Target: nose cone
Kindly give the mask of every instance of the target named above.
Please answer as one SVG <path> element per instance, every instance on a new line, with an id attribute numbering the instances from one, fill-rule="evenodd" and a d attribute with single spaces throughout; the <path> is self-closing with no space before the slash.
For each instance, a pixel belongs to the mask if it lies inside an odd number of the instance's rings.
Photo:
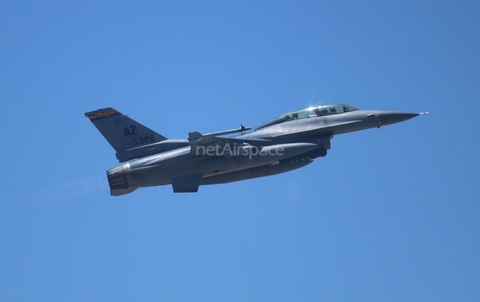
<path id="1" fill-rule="evenodd" d="M 414 113 L 401 112 L 389 111 L 380 111 L 380 115 L 379 126 L 389 125 L 397 123 L 402 122 L 415 117 L 419 115 L 420 114 Z"/>

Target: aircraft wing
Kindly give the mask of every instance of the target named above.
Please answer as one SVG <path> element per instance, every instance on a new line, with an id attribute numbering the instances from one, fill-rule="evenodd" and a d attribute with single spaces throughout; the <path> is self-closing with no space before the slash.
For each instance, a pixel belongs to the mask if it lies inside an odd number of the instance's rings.
<path id="1" fill-rule="evenodd" d="M 188 140 L 190 142 L 191 148 L 190 152 L 191 156 L 201 156 L 210 150 L 209 154 L 210 153 L 214 153 L 218 150 L 223 150 L 228 144 L 231 151 L 233 148 L 240 147 L 245 143 L 252 145 L 263 145 L 268 144 L 269 140 L 252 138 L 236 137 L 229 137 L 231 138 L 222 137 L 221 135 L 229 134 L 237 132 L 241 132 L 242 134 L 247 130 L 252 128 L 247 128 L 241 125 L 239 129 L 225 131 L 207 134 L 202 134 L 196 131 L 189 133 Z"/>

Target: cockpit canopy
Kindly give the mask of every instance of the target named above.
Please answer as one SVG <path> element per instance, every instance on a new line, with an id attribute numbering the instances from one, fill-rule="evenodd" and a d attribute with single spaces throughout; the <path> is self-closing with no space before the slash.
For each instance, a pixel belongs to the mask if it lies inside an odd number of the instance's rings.
<path id="1" fill-rule="evenodd" d="M 314 117 L 332 115 L 336 114 L 340 114 L 352 111 L 359 110 L 356 108 L 348 105 L 342 104 L 325 104 L 327 105 L 322 105 L 315 107 L 311 107 L 304 109 L 291 112 L 284 114 L 271 121 L 264 124 L 257 128 L 262 128 L 268 126 L 292 120 L 302 119 Z"/>

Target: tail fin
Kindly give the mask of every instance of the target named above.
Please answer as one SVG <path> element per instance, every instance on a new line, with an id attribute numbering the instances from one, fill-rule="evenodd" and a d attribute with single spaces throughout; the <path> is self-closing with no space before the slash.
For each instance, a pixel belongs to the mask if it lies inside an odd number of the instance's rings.
<path id="1" fill-rule="evenodd" d="M 85 113 L 85 114 L 110 144 L 115 149 L 117 153 L 121 153 L 129 149 L 139 147 L 166 140 L 167 138 L 150 129 L 112 108 L 105 108 Z"/>

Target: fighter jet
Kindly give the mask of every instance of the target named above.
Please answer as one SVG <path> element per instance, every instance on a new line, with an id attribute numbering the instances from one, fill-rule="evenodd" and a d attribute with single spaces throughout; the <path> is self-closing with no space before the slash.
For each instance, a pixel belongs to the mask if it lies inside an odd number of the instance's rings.
<path id="1" fill-rule="evenodd" d="M 169 139 L 112 108 L 99 109 L 85 114 L 115 150 L 117 159 L 123 164 L 106 171 L 112 197 L 127 194 L 139 188 L 171 184 L 174 192 L 197 192 L 200 185 L 220 184 L 274 175 L 294 170 L 311 164 L 315 158 L 326 156 L 331 146 L 330 140 L 336 135 L 373 128 L 378 128 L 407 120 L 425 113 L 412 113 L 391 111 L 363 110 L 344 104 L 327 104 L 294 111 L 284 114 L 254 129 L 242 125 L 237 129 L 205 134 L 194 132 L 188 133 L 188 139 Z"/>

